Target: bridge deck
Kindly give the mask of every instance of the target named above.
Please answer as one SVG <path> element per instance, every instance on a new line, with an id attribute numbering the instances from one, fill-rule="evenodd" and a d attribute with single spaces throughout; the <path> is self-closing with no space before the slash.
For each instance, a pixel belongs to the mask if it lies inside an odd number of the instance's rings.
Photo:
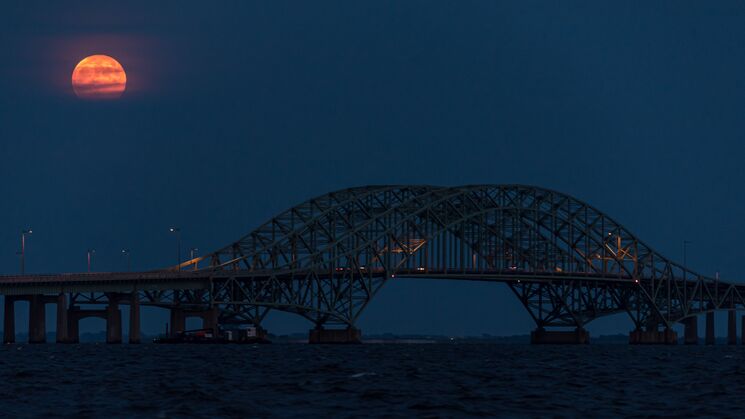
<path id="1" fill-rule="evenodd" d="M 155 272 L 122 272 L 72 273 L 52 274 L 0 276 L 0 294 L 9 295 L 78 292 L 130 292 L 134 290 L 198 289 L 208 288 L 209 278 L 204 273 L 157 271 Z"/>
<path id="2" fill-rule="evenodd" d="M 209 280 L 230 277 L 259 279 L 273 277 L 300 280 L 306 276 L 306 272 L 298 271 L 249 271 L 245 270 L 229 271 L 203 271 L 98 272 L 92 273 L 73 273 L 0 276 L 0 294 L 9 295 L 72 292 L 129 292 L 135 290 L 200 289 L 209 289 Z M 530 282 L 588 280 L 633 283 L 633 278 L 618 275 L 612 276 L 590 273 L 540 272 L 528 272 L 510 269 L 504 270 L 453 270 L 413 268 L 415 269 L 398 269 L 392 278 L 421 278 L 467 280 L 498 282 Z M 330 272 L 326 275 L 321 274 L 320 278 L 339 277 L 353 273 L 356 275 L 378 277 L 385 275 L 385 271 L 381 269 L 366 269 L 336 268 L 334 272 Z"/>

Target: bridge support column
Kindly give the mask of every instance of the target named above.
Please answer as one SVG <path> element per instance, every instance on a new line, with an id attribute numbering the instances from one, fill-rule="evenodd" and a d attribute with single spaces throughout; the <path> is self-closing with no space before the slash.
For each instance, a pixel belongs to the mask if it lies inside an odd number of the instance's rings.
<path id="1" fill-rule="evenodd" d="M 11 343 L 15 343 L 15 303 L 16 299 L 14 296 L 10 296 L 6 295 L 4 298 L 4 337 L 3 342 L 7 344 Z"/>
<path id="2" fill-rule="evenodd" d="M 109 303 L 106 310 L 107 333 L 106 342 L 109 344 L 118 344 L 122 342 L 121 323 L 121 311 L 119 308 L 119 297 L 116 295 L 109 295 Z"/>
<path id="3" fill-rule="evenodd" d="M 646 330 L 636 329 L 630 332 L 629 337 L 629 344 L 677 344 L 677 333 L 673 330 L 669 328 L 666 328 L 662 331 L 654 329 L 650 330 Z"/>
<path id="4" fill-rule="evenodd" d="M 715 345 L 715 331 L 714 312 L 706 312 L 706 334 L 705 345 Z"/>
<path id="5" fill-rule="evenodd" d="M 672 328 L 666 327 L 663 333 L 665 344 L 677 344 L 678 342 L 678 337 L 677 332 L 675 332 Z"/>
<path id="6" fill-rule="evenodd" d="M 118 336 L 119 342 L 115 343 L 121 343 L 121 318 L 120 311 L 117 304 L 115 311 L 110 305 L 105 309 L 92 310 L 88 309 L 84 310 L 79 307 L 74 305 L 70 306 L 67 312 L 68 325 L 67 332 L 67 343 L 79 343 L 79 321 L 84 318 L 91 317 L 103 318 L 107 322 L 106 341 L 111 342 L 110 336 Z M 115 333 L 117 324 L 118 326 L 118 333 Z"/>
<path id="7" fill-rule="evenodd" d="M 32 295 L 30 299 L 29 310 L 29 343 L 35 344 L 36 343 L 46 343 L 45 312 L 45 300 L 43 295 Z"/>
<path id="8" fill-rule="evenodd" d="M 60 293 L 57 297 L 57 301 L 56 306 L 57 306 L 56 315 L 56 343 L 67 343 L 69 338 L 68 337 L 68 319 L 67 298 L 64 293 Z"/>
<path id="9" fill-rule="evenodd" d="M 742 316 L 741 321 L 741 342 L 744 346 L 745 344 L 745 316 Z"/>
<path id="10" fill-rule="evenodd" d="M 698 335 L 697 331 L 698 321 L 697 317 L 690 317 L 684 320 L 685 333 L 684 342 L 687 345 L 698 345 Z"/>
<path id="11" fill-rule="evenodd" d="M 185 316 L 183 310 L 179 308 L 172 308 L 170 315 L 170 336 L 176 336 L 179 332 L 183 332 L 185 329 Z"/>
<path id="12" fill-rule="evenodd" d="M 129 344 L 139 344 L 141 339 L 140 332 L 140 309 L 139 296 L 138 292 L 133 292 L 130 296 L 130 313 L 129 336 Z"/>
<path id="13" fill-rule="evenodd" d="M 737 327 L 736 310 L 732 309 L 728 311 L 728 332 L 727 341 L 728 345 L 737 345 Z"/>
<path id="14" fill-rule="evenodd" d="M 361 330 L 353 327 L 349 327 L 345 329 L 325 329 L 321 328 L 311 329 L 309 332 L 309 343 L 314 344 L 344 344 L 361 343 Z"/>
<path id="15" fill-rule="evenodd" d="M 77 307 L 73 305 L 68 308 L 67 318 L 68 320 L 68 330 L 67 343 L 79 343 L 79 323 L 81 310 Z"/>
<path id="16" fill-rule="evenodd" d="M 202 314 L 203 329 L 211 329 L 214 336 L 216 336 L 218 332 L 219 312 L 218 306 L 213 308 L 209 309 Z"/>
<path id="17" fill-rule="evenodd" d="M 577 328 L 573 331 L 547 331 L 542 327 L 540 327 L 531 332 L 531 344 L 589 344 L 590 339 L 589 332 L 582 328 Z"/>

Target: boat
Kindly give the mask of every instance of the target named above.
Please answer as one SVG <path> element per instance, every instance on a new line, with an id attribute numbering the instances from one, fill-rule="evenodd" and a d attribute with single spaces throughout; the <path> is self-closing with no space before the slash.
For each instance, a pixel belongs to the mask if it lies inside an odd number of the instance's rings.
<path id="1" fill-rule="evenodd" d="M 230 343 L 249 344 L 262 344 L 271 343 L 262 332 L 253 327 L 235 329 L 219 330 L 216 335 L 212 329 L 197 329 L 177 332 L 173 335 L 160 336 L 153 339 L 153 343 L 160 344 L 226 344 Z"/>

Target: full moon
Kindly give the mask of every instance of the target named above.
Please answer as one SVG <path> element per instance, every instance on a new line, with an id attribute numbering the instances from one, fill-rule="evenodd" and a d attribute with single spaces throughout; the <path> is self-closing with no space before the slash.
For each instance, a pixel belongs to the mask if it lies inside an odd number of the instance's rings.
<path id="1" fill-rule="evenodd" d="M 75 94 L 82 99 L 90 99 L 94 100 L 101 99 L 118 99 L 125 90 L 127 79 L 126 74 L 121 64 L 115 59 L 106 55 L 93 55 L 85 58 L 77 64 L 72 74 L 72 83 Z"/>

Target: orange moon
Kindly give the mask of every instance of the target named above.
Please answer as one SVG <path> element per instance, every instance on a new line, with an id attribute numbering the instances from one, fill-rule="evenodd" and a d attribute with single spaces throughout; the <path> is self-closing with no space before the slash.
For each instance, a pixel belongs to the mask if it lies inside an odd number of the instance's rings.
<path id="1" fill-rule="evenodd" d="M 106 55 L 93 55 L 85 58 L 77 64 L 72 74 L 72 83 L 75 94 L 82 99 L 89 99 L 93 100 L 102 99 L 118 99 L 126 89 L 127 76 L 122 66 L 116 59 Z"/>

